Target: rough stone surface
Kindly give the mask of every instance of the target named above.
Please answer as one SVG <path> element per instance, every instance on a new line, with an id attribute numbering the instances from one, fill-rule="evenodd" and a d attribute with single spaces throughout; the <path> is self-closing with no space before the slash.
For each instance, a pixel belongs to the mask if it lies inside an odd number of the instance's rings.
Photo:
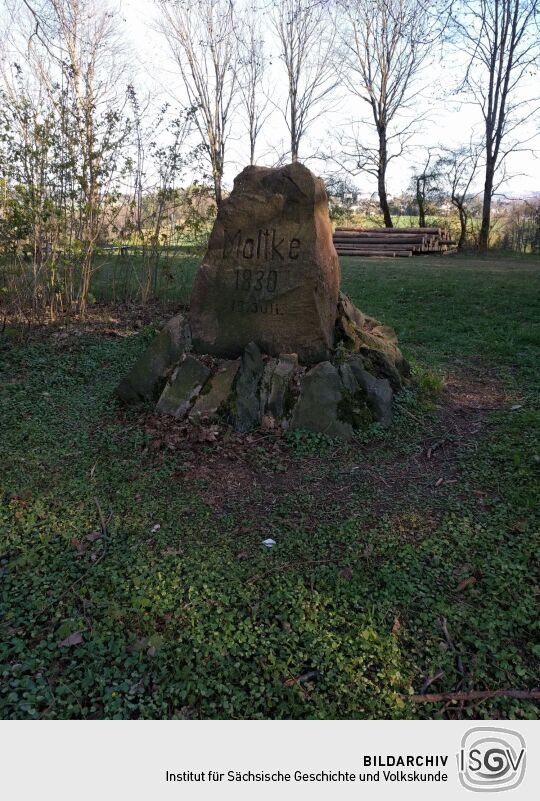
<path id="1" fill-rule="evenodd" d="M 237 432 L 245 433 L 261 425 L 265 430 L 305 429 L 348 440 L 360 429 L 375 420 L 386 426 L 391 424 L 393 395 L 401 389 L 410 375 L 410 367 L 400 352 L 394 330 L 360 311 L 339 288 L 339 266 L 331 236 L 327 199 L 322 181 L 299 163 L 276 169 L 248 167 L 236 178 L 232 194 L 221 204 L 204 260 L 198 272 L 192 297 L 189 323 L 182 314 L 173 318 L 153 341 L 117 389 L 118 396 L 129 403 L 159 398 L 156 410 L 198 423 L 216 416 L 222 410 Z M 190 356 L 192 332 L 194 351 L 219 359 Z"/>
<path id="2" fill-rule="evenodd" d="M 362 358 L 359 356 L 352 356 L 344 367 L 347 367 L 352 373 L 360 389 L 365 396 L 374 418 L 384 426 L 389 426 L 393 420 L 392 409 L 393 393 L 389 381 L 383 378 L 377 378 L 367 372 L 364 366 Z"/>
<path id="3" fill-rule="evenodd" d="M 278 362 L 277 358 L 269 358 L 265 364 L 259 390 L 259 400 L 261 419 L 265 416 L 272 383 L 272 377 Z"/>
<path id="4" fill-rule="evenodd" d="M 298 358 L 296 354 L 281 354 L 273 370 L 270 385 L 266 406 L 266 410 L 273 418 L 278 419 L 282 417 L 286 410 L 287 393 L 291 379 L 298 366 Z"/>
<path id="5" fill-rule="evenodd" d="M 323 182 L 302 165 L 296 163 L 277 169 L 249 166 L 236 177 L 231 195 L 222 202 L 210 238 L 207 252 L 198 272 L 191 301 L 191 321 L 195 351 L 228 358 L 238 357 L 249 342 L 255 342 L 266 354 L 276 357 L 281 353 L 296 352 L 302 364 L 312 364 L 328 358 L 333 345 L 339 286 L 339 261 L 333 245 L 327 198 Z"/>
<path id="6" fill-rule="evenodd" d="M 240 371 L 236 383 L 236 389 L 234 405 L 234 427 L 237 432 L 244 433 L 257 426 L 261 418 L 259 387 L 263 374 L 264 364 L 261 352 L 255 343 L 251 342 L 247 346 L 242 355 Z"/>
<path id="7" fill-rule="evenodd" d="M 364 327 L 366 320 L 365 315 L 355 306 L 347 295 L 340 291 L 338 298 L 338 315 L 342 315 L 352 323 L 360 328 Z"/>
<path id="8" fill-rule="evenodd" d="M 344 387 L 347 392 L 351 395 L 358 391 L 359 386 L 351 367 L 348 363 L 344 363 L 339 366 L 338 371 Z"/>
<path id="9" fill-rule="evenodd" d="M 231 394 L 234 381 L 238 372 L 240 365 L 240 359 L 222 362 L 216 372 L 206 383 L 204 389 L 199 395 L 189 415 L 189 419 L 195 422 L 205 418 L 209 418 L 213 417 L 218 413 L 219 409 L 227 403 Z"/>
<path id="10" fill-rule="evenodd" d="M 397 368 L 391 359 L 389 355 L 381 351 L 372 349 L 365 346 L 361 346 L 358 352 L 362 359 L 364 366 L 369 373 L 379 378 L 384 378 L 388 380 L 394 392 L 399 392 L 403 387 L 404 381 L 404 377 L 411 373 L 408 363 L 403 360 L 402 365 L 403 375 Z"/>
<path id="11" fill-rule="evenodd" d="M 338 408 L 342 400 L 344 387 L 337 369 L 331 362 L 326 361 L 318 364 L 306 373 L 301 384 L 301 392 L 293 413 L 290 428 L 295 429 L 304 429 L 322 433 L 330 437 L 339 437 L 346 440 L 350 440 L 355 432 L 351 423 L 340 421 L 338 413 Z"/>
<path id="12" fill-rule="evenodd" d="M 208 367 L 189 354 L 180 364 L 173 373 L 170 381 L 165 387 L 156 407 L 156 411 L 169 414 L 178 418 L 183 418 L 188 412 L 193 401 L 198 395 L 210 375 L 210 371 Z"/>
<path id="13" fill-rule="evenodd" d="M 189 323 L 183 314 L 177 314 L 167 323 L 159 334 L 155 337 L 117 388 L 116 393 L 121 400 L 127 403 L 155 400 L 159 397 L 169 373 L 175 365 L 191 347 L 191 336 Z"/>
<path id="14" fill-rule="evenodd" d="M 410 376 L 410 366 L 402 355 L 397 343 L 397 339 L 394 329 L 360 312 L 344 294 L 340 292 L 336 325 L 337 339 L 349 350 L 362 353 L 364 357 L 364 365 L 368 371 L 379 377 L 387 378 L 396 392 L 402 388 L 403 380 Z"/>

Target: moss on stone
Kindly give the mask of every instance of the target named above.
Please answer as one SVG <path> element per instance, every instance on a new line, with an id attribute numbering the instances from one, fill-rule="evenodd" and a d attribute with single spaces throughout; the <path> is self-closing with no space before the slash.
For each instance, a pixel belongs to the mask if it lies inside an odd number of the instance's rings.
<path id="1" fill-rule="evenodd" d="M 374 421 L 373 414 L 368 404 L 366 392 L 360 387 L 356 392 L 352 393 L 345 389 L 342 391 L 342 397 L 337 406 L 338 419 L 351 425 L 355 430 L 364 429 Z"/>
<path id="2" fill-rule="evenodd" d="M 402 388 L 403 384 L 403 380 L 398 370 L 392 362 L 388 355 L 380 351 L 363 346 L 359 351 L 359 355 L 366 370 L 372 375 L 377 378 L 384 378 L 388 380 L 394 392 L 399 392 Z"/>

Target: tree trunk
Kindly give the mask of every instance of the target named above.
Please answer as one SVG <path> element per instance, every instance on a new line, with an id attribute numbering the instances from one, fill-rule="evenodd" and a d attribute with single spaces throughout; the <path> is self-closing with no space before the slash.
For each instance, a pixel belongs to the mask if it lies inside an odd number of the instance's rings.
<path id="1" fill-rule="evenodd" d="M 535 227 L 533 239 L 531 243 L 531 251 L 534 253 L 540 253 L 540 208 L 538 208 L 535 213 L 534 222 Z"/>
<path id="2" fill-rule="evenodd" d="M 417 178 L 416 183 L 416 197 L 418 208 L 418 223 L 419 227 L 426 227 L 425 215 L 424 196 L 420 186 L 421 180 L 420 178 Z"/>
<path id="3" fill-rule="evenodd" d="M 84 243 L 84 247 L 83 258 L 81 266 L 81 280 L 79 302 L 79 313 L 82 319 L 85 319 L 92 272 L 93 248 L 93 243 L 90 241 Z"/>
<path id="4" fill-rule="evenodd" d="M 299 161 L 298 145 L 299 145 L 296 134 L 295 128 L 294 131 L 291 135 L 291 160 L 294 164 Z"/>
<path id="5" fill-rule="evenodd" d="M 458 250 L 462 250 L 466 240 L 467 213 L 462 205 L 458 203 L 455 203 L 458 209 L 460 224 L 460 233 L 457 248 Z"/>
<path id="6" fill-rule="evenodd" d="M 222 201 L 222 177 L 220 173 L 216 170 L 214 170 L 214 185 L 216 205 L 219 207 Z"/>
<path id="7" fill-rule="evenodd" d="M 479 249 L 483 251 L 487 250 L 489 246 L 489 236 L 491 224 L 491 208 L 493 192 L 494 174 L 494 162 L 489 160 L 486 165 L 486 172 L 483 199 L 482 216 L 482 220 L 479 238 Z"/>
<path id="8" fill-rule="evenodd" d="M 385 227 L 393 228 L 387 196 L 386 187 L 387 151 L 386 131 L 382 127 L 379 131 L 379 153 L 378 176 L 378 191 L 380 208 L 383 214 Z"/>
<path id="9" fill-rule="evenodd" d="M 290 90 L 289 88 L 290 98 L 290 126 L 291 148 L 291 161 L 294 163 L 298 161 L 298 146 L 297 121 L 296 94 L 289 82 Z"/>

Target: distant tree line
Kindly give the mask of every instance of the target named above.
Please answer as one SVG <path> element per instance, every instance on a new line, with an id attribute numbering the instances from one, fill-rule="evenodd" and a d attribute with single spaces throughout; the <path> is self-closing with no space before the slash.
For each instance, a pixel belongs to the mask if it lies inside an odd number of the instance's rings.
<path id="1" fill-rule="evenodd" d="M 508 160 L 512 153 L 534 147 L 531 126 L 538 128 L 536 77 L 540 58 L 540 0 L 227 0 L 154 0 L 155 28 L 170 56 L 182 96 L 158 108 L 131 70 L 118 8 L 105 0 L 10 0 L 0 55 L 0 247 L 5 256 L 29 260 L 28 292 L 30 305 L 57 314 L 70 307 L 85 313 L 98 247 L 113 241 L 137 241 L 143 249 L 142 300 L 154 293 L 161 246 L 176 235 L 203 231 L 223 198 L 226 164 L 234 157 L 246 163 L 278 164 L 317 157 L 330 177 L 329 192 L 338 198 L 347 182 L 362 176 L 374 180 L 381 224 L 392 227 L 397 218 L 388 185 L 388 166 L 407 155 L 424 123 L 431 68 L 443 54 L 454 53 L 461 72 L 446 90 L 478 107 L 483 131 L 456 146 L 426 142 L 410 187 L 420 225 L 425 224 L 431 207 L 447 203 L 454 211 L 460 248 L 473 234 L 475 244 L 484 251 L 494 240 L 493 205 L 508 179 Z M 529 200 L 502 238 L 508 247 L 537 250 L 537 206 Z M 313 146 L 312 135 L 339 105 L 341 120 L 348 119 Z M 269 143 L 267 133 L 280 117 L 284 136 Z M 472 219 L 481 223 L 472 232 Z"/>

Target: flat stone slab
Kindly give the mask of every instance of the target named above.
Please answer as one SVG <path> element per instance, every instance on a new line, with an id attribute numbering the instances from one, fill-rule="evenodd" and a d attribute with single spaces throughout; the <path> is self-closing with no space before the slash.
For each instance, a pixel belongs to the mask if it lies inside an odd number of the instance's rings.
<path id="1" fill-rule="evenodd" d="M 234 402 L 234 427 L 237 432 L 244 433 L 254 428 L 259 424 L 261 417 L 259 389 L 264 369 L 264 362 L 260 351 L 256 344 L 252 342 L 246 347 L 242 356 L 240 371 L 236 384 L 236 390 Z"/>
<path id="2" fill-rule="evenodd" d="M 303 429 L 326 434 L 329 438 L 338 437 L 348 441 L 353 437 L 354 431 L 352 424 L 339 420 L 339 405 L 343 398 L 344 386 L 337 369 L 331 362 L 326 361 L 317 365 L 304 375 L 301 385 L 300 396 L 295 406 L 291 422 L 291 429 Z"/>
<path id="3" fill-rule="evenodd" d="M 350 370 L 357 384 L 356 392 L 360 391 L 365 396 L 367 404 L 371 411 L 375 420 L 387 428 L 391 424 L 393 417 L 392 409 L 393 397 L 393 392 L 389 382 L 386 378 L 377 378 L 372 375 L 365 369 L 362 358 L 358 355 L 353 355 L 342 368 Z"/>
<path id="4" fill-rule="evenodd" d="M 190 408 L 193 401 L 199 394 L 211 373 L 208 367 L 193 356 L 188 355 L 175 370 L 170 381 L 166 386 L 156 406 L 156 411 L 168 414 L 180 419 L 186 415 Z"/>
<path id="5" fill-rule="evenodd" d="M 239 357 L 250 342 L 255 342 L 264 353 L 276 357 L 281 353 L 296 352 L 301 364 L 312 364 L 328 358 L 333 345 L 339 286 L 339 261 L 333 244 L 327 197 L 323 182 L 302 165 L 296 163 L 277 169 L 253 166 L 245 168 L 235 180 L 232 193 L 220 205 L 205 257 L 198 271 L 192 296 L 190 316 L 195 351 L 225 358 Z"/>
<path id="6" fill-rule="evenodd" d="M 205 418 L 214 417 L 222 406 L 226 404 L 231 394 L 234 381 L 240 367 L 240 359 L 228 361 L 221 363 L 216 372 L 207 382 L 203 390 L 199 395 L 189 414 L 189 419 L 195 422 Z"/>
<path id="7" fill-rule="evenodd" d="M 287 394 L 292 377 L 295 371 L 298 367 L 298 358 L 296 354 L 281 354 L 272 372 L 266 406 L 267 413 L 277 420 L 281 418 L 286 410 L 286 406 Z"/>
<path id="8" fill-rule="evenodd" d="M 134 403 L 155 400 L 159 397 L 168 376 L 174 366 L 191 347 L 191 333 L 189 323 L 184 314 L 176 314 L 155 337 L 116 389 L 116 396 L 125 403 Z"/>

